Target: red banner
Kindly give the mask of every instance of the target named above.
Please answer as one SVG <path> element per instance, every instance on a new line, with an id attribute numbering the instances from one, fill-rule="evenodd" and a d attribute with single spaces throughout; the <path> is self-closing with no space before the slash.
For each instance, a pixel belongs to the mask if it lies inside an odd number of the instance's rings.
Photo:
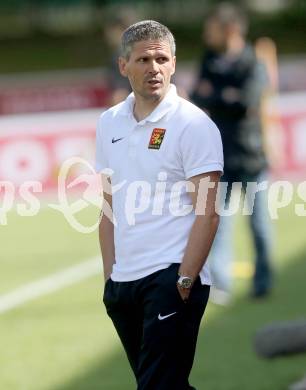
<path id="1" fill-rule="evenodd" d="M 42 183 L 43 189 L 52 189 L 56 188 L 57 184 L 58 173 L 63 162 L 70 157 L 75 156 L 81 156 L 93 165 L 95 153 L 95 129 L 97 120 L 102 110 L 88 110 L 82 111 L 60 113 L 28 115 L 4 117 L 0 118 L 0 181 L 9 181 L 18 186 L 27 181 L 38 181 Z"/>
<path id="2" fill-rule="evenodd" d="M 93 165 L 95 153 L 95 128 L 101 109 L 90 110 L 6 116 L 0 117 L 0 181 L 9 181 L 19 187 L 23 182 L 33 180 L 41 182 L 44 189 L 55 189 L 57 185 L 58 172 L 63 162 L 68 158 L 74 156 L 80 156 Z M 305 178 L 306 168 L 306 107 L 304 103 L 306 99 L 306 94 L 277 97 L 269 103 L 269 113 L 266 123 L 266 129 L 272 173 L 274 177 L 280 178 Z"/>
<path id="3" fill-rule="evenodd" d="M 265 132 L 267 136 L 268 146 L 268 154 L 270 161 L 271 169 L 274 176 L 283 178 L 290 177 L 305 178 L 306 168 L 306 93 L 300 93 L 298 94 L 287 94 L 273 98 L 269 103 L 267 109 L 267 119 L 265 127 Z"/>
<path id="4" fill-rule="evenodd" d="M 0 115 L 48 111 L 68 110 L 73 109 L 84 109 L 94 107 L 104 107 L 109 103 L 110 91 L 102 82 L 93 84 L 87 83 L 88 84 L 54 85 L 47 85 L 34 87 L 30 86 L 17 87 L 13 88 L 11 87 L 6 89 L 2 87 L 0 94 Z"/>

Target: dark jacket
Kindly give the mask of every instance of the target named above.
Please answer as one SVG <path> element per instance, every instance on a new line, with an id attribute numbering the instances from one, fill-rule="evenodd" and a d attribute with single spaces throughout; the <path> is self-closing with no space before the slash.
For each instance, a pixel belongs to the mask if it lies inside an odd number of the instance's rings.
<path id="1" fill-rule="evenodd" d="M 198 85 L 191 97 L 194 103 L 207 111 L 220 130 L 223 142 L 225 167 L 224 171 L 226 175 L 233 176 L 258 175 L 266 166 L 266 160 L 263 148 L 263 142 L 260 109 L 261 100 L 267 81 L 265 67 L 257 62 L 254 51 L 250 46 L 246 45 L 244 49 L 238 56 L 230 58 L 221 53 L 214 52 L 210 50 L 206 52 L 202 61 Z M 205 79 L 212 85 L 209 92 L 201 90 L 201 83 Z M 230 98 L 226 97 L 227 93 L 235 96 Z"/>

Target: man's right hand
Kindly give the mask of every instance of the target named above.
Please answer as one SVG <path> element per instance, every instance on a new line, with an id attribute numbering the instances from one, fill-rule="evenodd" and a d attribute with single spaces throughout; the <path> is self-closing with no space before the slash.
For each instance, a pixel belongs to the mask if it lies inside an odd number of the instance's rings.
<path id="1" fill-rule="evenodd" d="M 110 275 L 108 275 L 104 277 L 104 283 L 105 285 L 110 278 Z"/>

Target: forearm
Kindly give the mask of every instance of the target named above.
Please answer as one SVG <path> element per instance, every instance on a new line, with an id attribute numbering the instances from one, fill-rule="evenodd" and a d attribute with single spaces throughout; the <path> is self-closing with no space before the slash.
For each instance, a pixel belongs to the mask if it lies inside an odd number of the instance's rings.
<path id="1" fill-rule="evenodd" d="M 101 251 L 102 255 L 104 272 L 104 277 L 106 281 L 111 275 L 113 265 L 115 261 L 114 233 L 114 226 L 112 222 L 103 214 L 99 227 L 99 238 Z"/>
<path id="2" fill-rule="evenodd" d="M 197 216 L 193 225 L 190 233 L 189 238 L 185 252 L 179 271 L 181 275 L 188 276 L 194 279 L 198 276 L 202 268 L 205 263 L 212 245 L 218 227 L 219 221 L 219 217 L 215 212 L 211 215 Z"/>

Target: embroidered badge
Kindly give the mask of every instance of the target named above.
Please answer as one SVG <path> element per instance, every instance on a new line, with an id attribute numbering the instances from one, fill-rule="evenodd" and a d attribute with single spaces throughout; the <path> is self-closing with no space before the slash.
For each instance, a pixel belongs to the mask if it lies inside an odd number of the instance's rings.
<path id="1" fill-rule="evenodd" d="M 167 129 L 155 128 L 154 128 L 151 135 L 150 141 L 148 147 L 150 149 L 160 149 L 166 130 Z"/>

